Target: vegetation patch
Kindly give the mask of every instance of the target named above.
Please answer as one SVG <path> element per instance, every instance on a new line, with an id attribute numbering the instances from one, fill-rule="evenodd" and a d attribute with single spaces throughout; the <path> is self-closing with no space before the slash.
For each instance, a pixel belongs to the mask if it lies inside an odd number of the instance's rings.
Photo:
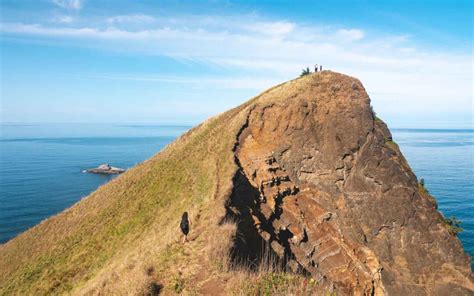
<path id="1" fill-rule="evenodd" d="M 303 69 L 301 75 L 300 73 L 300 77 L 301 77 L 311 74 L 311 72 L 309 68 L 308 67 L 305 69 Z"/>
<path id="2" fill-rule="evenodd" d="M 421 178 L 418 184 L 418 186 L 420 193 L 421 193 L 430 197 L 434 199 L 435 198 L 431 196 L 429 191 L 425 186 L 425 182 L 423 178 Z"/>
<path id="3" fill-rule="evenodd" d="M 174 277 L 172 281 L 171 286 L 172 289 L 175 293 L 180 294 L 182 293 L 185 287 L 185 281 L 182 276 L 180 272 L 179 274 Z"/>
<path id="4" fill-rule="evenodd" d="M 256 280 L 248 285 L 245 290 L 251 295 L 272 295 L 276 292 L 281 292 L 292 284 L 292 282 L 295 278 L 294 276 L 283 273 L 269 273 L 265 274 Z"/>
<path id="5" fill-rule="evenodd" d="M 394 141 L 393 140 L 391 137 L 384 137 L 384 141 L 387 146 L 393 149 L 394 149 L 398 148 L 398 144 Z"/>
<path id="6" fill-rule="evenodd" d="M 454 236 L 457 236 L 461 231 L 462 233 L 463 229 L 460 225 L 461 225 L 461 221 L 460 221 L 454 216 L 450 216 L 452 217 L 444 218 L 444 222 L 447 228 L 449 233 Z"/>

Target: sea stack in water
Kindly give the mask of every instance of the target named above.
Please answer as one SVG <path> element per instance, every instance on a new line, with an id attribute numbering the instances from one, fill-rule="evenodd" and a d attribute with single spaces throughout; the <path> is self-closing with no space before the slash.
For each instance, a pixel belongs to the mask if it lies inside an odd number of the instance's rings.
<path id="1" fill-rule="evenodd" d="M 115 167 L 111 166 L 108 164 L 102 164 L 95 168 L 84 170 L 89 173 L 102 174 L 119 174 L 125 172 L 125 169 Z"/>
<path id="2" fill-rule="evenodd" d="M 248 285 L 253 283 L 252 273 L 241 272 L 246 268 L 259 270 L 266 258 L 278 255 L 285 266 L 298 272 L 286 277 L 271 273 L 269 277 L 262 276 L 264 285 L 282 282 L 282 290 L 300 276 L 306 277 L 304 289 L 312 286 L 312 295 L 474 295 L 474 286 L 469 257 L 436 206 L 436 202 L 420 184 L 394 141 L 386 124 L 373 113 L 367 93 L 358 79 L 328 71 L 323 71 L 290 81 L 272 88 L 240 106 L 212 118 L 189 131 L 152 158 L 132 168 L 65 211 L 46 220 L 0 247 L 0 295 L 49 295 L 54 294 L 89 295 L 148 295 L 162 286 L 165 294 L 184 293 L 210 295 L 227 295 L 234 292 L 253 295 L 262 290 L 243 290 L 232 285 L 238 277 L 249 275 Z M 184 247 L 177 241 L 179 218 L 188 209 L 193 215 L 193 239 Z M 277 295 L 293 295 L 300 292 L 278 291 Z"/>

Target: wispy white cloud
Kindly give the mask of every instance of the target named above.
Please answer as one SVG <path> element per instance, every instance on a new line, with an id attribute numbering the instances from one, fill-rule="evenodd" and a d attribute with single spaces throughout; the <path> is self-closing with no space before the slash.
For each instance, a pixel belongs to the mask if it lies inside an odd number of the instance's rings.
<path id="1" fill-rule="evenodd" d="M 51 0 L 53 1 L 51 2 L 60 7 L 68 9 L 77 10 L 81 9 L 83 5 L 84 0 Z"/>
<path id="2" fill-rule="evenodd" d="M 343 38 L 349 41 L 355 41 L 364 38 L 364 34 L 365 35 L 363 31 L 359 29 L 341 29 L 336 32 L 337 36 L 338 35 L 342 38 Z"/>
<path id="3" fill-rule="evenodd" d="M 244 27 L 245 29 L 265 35 L 278 37 L 279 36 L 284 36 L 290 34 L 295 28 L 295 24 L 290 22 L 282 21 L 275 22 L 258 22 L 252 23 Z"/>
<path id="4" fill-rule="evenodd" d="M 67 15 L 58 15 L 52 19 L 52 22 L 59 23 L 69 24 L 74 22 L 75 20 L 75 18 L 71 16 Z"/>
<path id="5" fill-rule="evenodd" d="M 234 77 L 217 81 L 202 77 L 196 80 L 147 77 L 111 77 L 107 79 L 123 79 L 147 81 L 157 81 L 173 83 L 216 85 L 229 88 L 262 88 L 298 75 L 301 68 L 317 63 L 331 69 L 359 77 L 366 86 L 382 116 L 399 112 L 420 111 L 428 105 L 430 109 L 440 112 L 444 110 L 473 110 L 472 99 L 472 53 L 433 52 L 416 44 L 409 35 L 394 35 L 374 36 L 359 28 L 318 27 L 287 21 L 271 21 L 252 18 L 233 18 L 211 17 L 159 20 L 146 15 L 113 16 L 94 26 L 54 27 L 35 24 L 10 23 L 2 25 L 0 29 L 3 33 L 30 36 L 56 38 L 72 44 L 94 46 L 105 50 L 133 52 L 138 54 L 161 55 L 184 61 L 237 70 L 252 79 Z M 128 22 L 142 23 L 142 27 L 133 25 L 133 30 L 124 25 Z"/>
<path id="6" fill-rule="evenodd" d="M 153 21 L 157 20 L 153 17 L 149 15 L 141 14 L 133 14 L 129 15 L 119 15 L 106 18 L 106 22 L 110 24 L 123 23 L 137 23 L 139 24 L 155 22 Z"/>
<path id="7" fill-rule="evenodd" d="M 229 77 L 225 78 L 207 77 L 182 77 L 174 76 L 130 75 L 117 75 L 109 74 L 107 75 L 100 75 L 80 76 L 83 78 L 98 79 L 131 81 L 152 82 L 174 84 L 188 85 L 194 88 L 200 88 L 209 89 L 210 86 L 214 89 L 227 89 L 250 90 L 257 92 L 276 84 L 283 82 L 283 81 L 274 78 L 252 77 Z"/>

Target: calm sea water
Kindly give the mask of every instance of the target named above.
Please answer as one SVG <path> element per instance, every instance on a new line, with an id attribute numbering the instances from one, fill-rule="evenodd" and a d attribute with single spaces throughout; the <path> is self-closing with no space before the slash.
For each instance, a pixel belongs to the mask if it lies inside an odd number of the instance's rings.
<path id="1" fill-rule="evenodd" d="M 190 127 L 175 126 L 129 125 L 56 124 L 44 124 L 40 125 L 1 125 L 0 157 L 0 243 L 4 242 L 48 217 L 57 213 L 70 206 L 114 177 L 84 173 L 81 171 L 106 163 L 123 168 L 129 168 L 153 155 Z"/>
<path id="2" fill-rule="evenodd" d="M 398 144 L 402 152 L 419 179 L 424 177 L 426 186 L 431 194 L 437 199 L 439 210 L 447 217 L 454 216 L 460 220 L 464 229 L 459 235 L 465 249 L 470 255 L 474 257 L 474 129 L 453 130 L 449 129 L 392 129 L 393 138 Z M 473 261 L 470 268 L 474 266 Z"/>
<path id="3" fill-rule="evenodd" d="M 2 125 L 0 143 L 0 243 L 4 242 L 48 217 L 57 213 L 73 204 L 114 177 L 82 173 L 84 169 L 94 167 L 102 163 L 108 163 L 114 166 L 129 168 L 153 155 L 190 127 L 179 126 L 88 124 L 44 124 L 42 125 Z M 464 230 L 459 236 L 468 252 L 474 255 L 474 130 L 412 129 L 392 129 L 393 136 L 418 177 L 423 178 L 429 191 L 437 198 L 440 210 L 447 216 L 455 215 L 462 223 Z"/>

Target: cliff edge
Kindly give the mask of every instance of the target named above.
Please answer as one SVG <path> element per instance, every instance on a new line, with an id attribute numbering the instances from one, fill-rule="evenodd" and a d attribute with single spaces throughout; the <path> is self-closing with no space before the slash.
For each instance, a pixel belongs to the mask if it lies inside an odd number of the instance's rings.
<path id="1" fill-rule="evenodd" d="M 286 286 L 294 285 L 294 291 L 272 291 L 284 294 L 334 292 L 338 295 L 473 295 L 474 287 L 470 261 L 459 240 L 451 234 L 432 197 L 422 188 L 384 123 L 373 114 L 367 93 L 357 79 L 329 71 L 323 71 L 290 81 L 270 89 L 240 106 L 210 119 L 189 131 L 152 158 L 124 173 L 72 207 L 29 230 L 0 247 L 0 294 L 124 294 L 146 294 L 191 292 L 205 294 L 228 294 L 244 288 L 231 280 L 237 276 L 250 276 L 270 254 L 289 276 L 280 281 Z M 177 228 L 180 215 L 185 209 L 192 214 L 191 243 L 179 244 Z"/>
<path id="2" fill-rule="evenodd" d="M 359 80 L 335 73 L 324 72 L 266 94 L 248 109 L 246 122 L 239 136 L 236 158 L 242 173 L 239 183 L 253 188 L 255 196 L 244 206 L 238 194 L 231 200 L 240 207 L 247 206 L 259 232 L 281 255 L 285 255 L 321 282 L 325 282 L 344 294 L 374 295 L 424 295 L 469 294 L 473 287 L 469 260 L 458 239 L 449 234 L 432 198 L 420 190 L 418 181 L 384 123 L 373 114 L 368 96 Z"/>

